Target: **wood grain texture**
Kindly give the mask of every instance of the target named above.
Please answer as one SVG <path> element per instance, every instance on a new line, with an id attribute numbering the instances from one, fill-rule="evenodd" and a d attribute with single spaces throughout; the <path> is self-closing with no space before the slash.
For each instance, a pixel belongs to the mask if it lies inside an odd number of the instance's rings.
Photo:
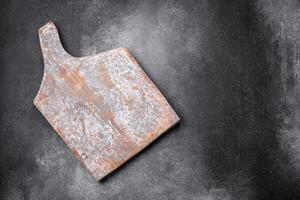
<path id="1" fill-rule="evenodd" d="M 68 54 L 62 47 L 55 24 L 50 22 L 39 29 L 40 43 L 44 60 L 44 73 L 41 85 L 37 95 L 34 100 L 34 104 L 45 117 L 81 163 L 98 181 L 117 168 L 140 151 L 164 132 L 176 124 L 180 119 L 157 88 L 140 67 L 127 48 L 120 48 L 90 56 L 76 58 Z"/>

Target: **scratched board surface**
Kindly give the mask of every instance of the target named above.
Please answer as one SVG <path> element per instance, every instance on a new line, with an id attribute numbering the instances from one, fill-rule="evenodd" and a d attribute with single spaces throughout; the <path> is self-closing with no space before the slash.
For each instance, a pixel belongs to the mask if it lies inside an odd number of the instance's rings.
<path id="1" fill-rule="evenodd" d="M 34 104 L 41 112 L 65 142 L 79 161 L 96 179 L 100 180 L 137 153 L 163 133 L 177 123 L 179 119 L 177 115 L 160 92 L 144 72 L 126 48 L 120 48 L 90 56 L 76 58 L 68 54 L 61 45 L 56 27 L 50 22 L 39 29 L 39 38 L 45 65 L 43 79 L 37 95 L 34 100 Z"/>

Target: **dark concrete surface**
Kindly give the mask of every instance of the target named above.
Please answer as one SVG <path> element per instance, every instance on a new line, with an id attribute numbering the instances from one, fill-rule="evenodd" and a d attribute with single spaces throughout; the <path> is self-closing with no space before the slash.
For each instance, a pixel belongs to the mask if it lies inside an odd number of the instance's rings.
<path id="1" fill-rule="evenodd" d="M 299 122 L 300 110 L 299 106 L 300 30 L 300 3 L 295 0 L 270 0 L 246 1 L 240 0 L 224 1 L 220 0 L 152 1 L 141 0 L 131 1 L 121 1 L 95 0 L 75 1 L 1 0 L 0 5 L 0 129 L 0 199 L 10 200 L 29 199 L 92 199 L 140 199 L 211 200 L 300 199 L 300 143 Z M 182 119 L 181 123 L 132 160 L 101 182 L 96 182 L 79 164 L 63 142 L 33 105 L 33 100 L 38 90 L 43 75 L 43 63 L 38 41 L 37 29 L 51 19 L 58 27 L 65 49 L 74 56 L 90 55 L 117 47 L 128 47 L 151 78 L 158 86 Z"/>

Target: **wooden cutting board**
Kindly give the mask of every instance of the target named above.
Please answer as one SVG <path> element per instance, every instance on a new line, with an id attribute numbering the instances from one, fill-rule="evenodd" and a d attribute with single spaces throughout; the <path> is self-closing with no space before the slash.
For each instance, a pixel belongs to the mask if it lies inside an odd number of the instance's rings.
<path id="1" fill-rule="evenodd" d="M 140 151 L 159 136 L 177 123 L 179 119 L 177 115 L 160 92 L 138 64 L 127 48 L 120 48 L 90 56 L 75 58 L 68 54 L 62 46 L 54 23 L 50 22 L 39 29 L 39 38 L 44 61 L 44 73 L 41 85 L 37 95 L 34 100 L 34 104 L 40 111 L 68 146 L 76 157 L 82 164 L 98 181 L 117 168 Z"/>

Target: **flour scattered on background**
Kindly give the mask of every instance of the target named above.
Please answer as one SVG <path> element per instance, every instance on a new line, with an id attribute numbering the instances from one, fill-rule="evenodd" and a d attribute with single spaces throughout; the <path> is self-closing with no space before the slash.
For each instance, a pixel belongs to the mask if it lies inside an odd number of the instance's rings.
<path id="1" fill-rule="evenodd" d="M 279 111 L 278 114 L 278 118 L 282 118 L 282 123 L 280 139 L 282 149 L 287 152 L 295 168 L 297 168 L 300 172 L 300 109 L 299 105 L 300 85 L 300 25 L 299 21 L 300 17 L 299 6 L 299 2 L 294 0 L 279 0 L 271 1 L 261 0 L 257 2 L 258 11 L 262 13 L 264 23 L 271 29 L 273 35 L 270 39 L 270 49 L 277 49 L 275 53 L 271 51 L 269 53 L 269 58 L 274 67 L 279 67 L 281 72 L 281 102 L 287 106 L 286 108 Z M 281 61 L 278 63 L 278 58 Z"/>

